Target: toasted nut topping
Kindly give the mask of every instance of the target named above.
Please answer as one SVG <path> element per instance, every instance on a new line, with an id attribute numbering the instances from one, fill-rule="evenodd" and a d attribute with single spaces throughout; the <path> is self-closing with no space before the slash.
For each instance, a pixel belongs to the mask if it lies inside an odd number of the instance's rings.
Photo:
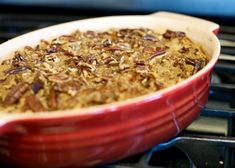
<path id="1" fill-rule="evenodd" d="M 188 38 L 184 32 L 168 30 L 165 33 L 161 34 L 147 28 L 133 28 L 117 29 L 113 28 L 105 31 L 88 31 L 82 32 L 78 30 L 69 34 L 60 36 L 50 41 L 41 40 L 36 47 L 26 46 L 21 50 L 15 51 L 14 55 L 10 58 L 1 62 L 0 67 L 0 111 L 5 111 L 10 112 L 14 111 L 19 112 L 27 111 L 32 112 L 61 110 L 73 108 L 80 108 L 120 101 L 154 92 L 173 85 L 188 78 L 202 69 L 207 63 L 208 59 L 199 45 L 193 42 Z"/>

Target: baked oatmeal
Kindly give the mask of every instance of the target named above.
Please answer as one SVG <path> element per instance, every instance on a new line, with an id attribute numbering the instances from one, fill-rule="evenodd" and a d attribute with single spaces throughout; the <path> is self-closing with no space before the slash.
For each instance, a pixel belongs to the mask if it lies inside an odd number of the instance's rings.
<path id="1" fill-rule="evenodd" d="M 16 51 L 11 59 L 7 59 L 2 62 L 0 66 L 0 111 L 15 112 L 29 112 L 50 111 L 76 108 L 80 108 L 120 101 L 154 92 L 173 85 L 190 77 L 204 67 L 207 63 L 208 59 L 199 45 L 191 41 L 184 32 L 167 30 L 163 35 L 146 28 L 135 29 L 112 29 L 102 32 L 88 31 L 84 32 L 76 31 L 69 35 L 64 35 L 49 41 L 41 40 L 39 44 L 35 47 L 26 46 L 23 50 Z"/>

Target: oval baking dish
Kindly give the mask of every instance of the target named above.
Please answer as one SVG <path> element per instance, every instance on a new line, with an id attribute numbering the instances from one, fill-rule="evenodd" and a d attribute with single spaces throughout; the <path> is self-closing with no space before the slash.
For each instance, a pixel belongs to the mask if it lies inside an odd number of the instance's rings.
<path id="1" fill-rule="evenodd" d="M 189 38 L 198 43 L 203 47 L 204 52 L 208 55 L 210 60 L 204 68 L 189 78 L 171 87 L 146 95 L 119 102 L 79 109 L 52 112 L 11 114 L 2 112 L 0 114 L 0 159 L 4 161 L 20 167 L 66 167 L 79 166 L 77 167 L 92 166 L 112 162 L 148 149 L 149 148 L 171 138 L 176 135 L 186 127 L 199 115 L 201 110 L 207 102 L 211 77 L 211 73 L 220 53 L 220 45 L 218 40 L 214 33 L 218 33 L 219 27 L 217 24 L 207 21 L 187 16 L 164 12 L 160 12 L 144 16 L 115 16 L 81 20 L 62 24 L 46 28 L 29 33 L 8 41 L 0 45 L 0 60 L 5 59 L 15 51 L 27 45 L 34 46 L 42 39 L 50 39 L 64 34 L 68 34 L 78 29 L 82 31 L 91 30 L 106 30 L 110 28 L 133 28 L 146 27 L 162 33 L 167 29 L 185 32 Z"/>

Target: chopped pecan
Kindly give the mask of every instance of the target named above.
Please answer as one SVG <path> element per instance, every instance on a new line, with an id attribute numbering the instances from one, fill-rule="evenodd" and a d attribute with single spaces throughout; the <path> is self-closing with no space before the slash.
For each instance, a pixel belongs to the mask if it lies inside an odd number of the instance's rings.
<path id="1" fill-rule="evenodd" d="M 178 51 L 181 53 L 188 53 L 189 52 L 189 48 L 183 47 Z"/>
<path id="2" fill-rule="evenodd" d="M 51 55 L 46 55 L 45 57 L 45 61 L 48 62 L 52 61 L 57 63 L 60 62 L 60 58 L 59 58 L 54 54 L 49 54 Z"/>
<path id="3" fill-rule="evenodd" d="M 20 83 L 13 87 L 8 93 L 3 103 L 6 105 L 12 105 L 16 103 L 28 89 L 28 84 L 24 82 L 23 82 L 21 83 Z"/>
<path id="4" fill-rule="evenodd" d="M 13 74 L 17 74 L 27 72 L 28 70 L 32 70 L 31 67 L 27 66 L 22 66 L 20 67 L 12 68 L 5 71 L 3 71 L 7 74 L 11 74 L 9 75 Z"/>
<path id="5" fill-rule="evenodd" d="M 15 54 L 13 58 L 12 59 L 12 65 L 18 67 L 16 66 L 20 66 L 20 63 L 24 61 L 24 59 L 22 55 L 18 52 L 15 52 Z"/>
<path id="6" fill-rule="evenodd" d="M 71 93 L 69 92 L 73 93 L 71 92 L 77 92 L 80 88 L 81 85 L 80 82 L 76 81 L 67 81 L 69 82 L 60 83 L 56 83 L 54 89 L 62 92 L 66 92 Z"/>
<path id="7" fill-rule="evenodd" d="M 126 36 L 124 35 L 127 35 L 130 30 L 131 29 L 126 29 L 128 28 L 124 29 L 120 29 L 118 33 L 117 34 L 118 37 L 122 37 L 122 38 Z"/>
<path id="8" fill-rule="evenodd" d="M 145 47 L 144 50 L 144 52 L 149 53 L 153 53 L 157 50 L 153 47 Z"/>
<path id="9" fill-rule="evenodd" d="M 202 58 L 196 59 L 186 58 L 185 61 L 185 63 L 190 65 L 194 66 L 194 69 L 193 74 L 194 74 L 204 67 L 206 63 L 205 60 L 201 59 Z"/>
<path id="10" fill-rule="evenodd" d="M 145 65 L 145 61 L 143 60 L 136 60 L 134 61 L 137 66 L 144 66 Z"/>
<path id="11" fill-rule="evenodd" d="M 40 80 L 38 80 L 34 82 L 31 87 L 34 93 L 37 94 L 39 90 L 41 90 L 43 87 L 43 82 Z"/>
<path id="12" fill-rule="evenodd" d="M 123 70 L 130 68 L 130 65 L 126 64 L 125 61 L 125 57 L 123 56 L 120 58 L 119 67 L 122 71 Z"/>
<path id="13" fill-rule="evenodd" d="M 105 47 L 109 47 L 108 46 L 112 45 L 112 40 L 110 39 L 106 39 L 103 43 L 104 48 Z"/>
<path id="14" fill-rule="evenodd" d="M 147 66 L 143 65 L 137 65 L 136 68 L 136 72 L 141 73 L 146 73 L 148 70 Z"/>
<path id="15" fill-rule="evenodd" d="M 156 41 L 156 37 L 153 35 L 147 34 L 143 36 L 143 39 L 149 41 Z"/>
<path id="16" fill-rule="evenodd" d="M 87 63 L 79 62 L 78 65 L 79 66 L 91 72 L 94 72 L 95 70 L 95 69 L 92 65 Z"/>
<path id="17" fill-rule="evenodd" d="M 70 42 L 75 42 L 79 40 L 74 36 L 70 35 L 62 35 L 61 37 L 67 38 L 66 39 Z"/>
<path id="18" fill-rule="evenodd" d="M 118 47 L 123 50 L 130 50 L 131 49 L 131 45 L 128 43 L 119 43 Z"/>
<path id="19" fill-rule="evenodd" d="M 24 48 L 28 50 L 35 50 L 30 46 L 25 46 Z"/>
<path id="20" fill-rule="evenodd" d="M 147 59 L 150 60 L 151 60 L 159 56 L 163 56 L 166 52 L 166 50 L 162 49 L 161 49 L 157 51 Z"/>
<path id="21" fill-rule="evenodd" d="M 185 63 L 193 66 L 195 65 L 195 59 L 187 58 L 185 58 Z"/>
<path id="22" fill-rule="evenodd" d="M 63 53 L 67 56 L 74 56 L 74 53 L 70 52 L 72 51 L 66 50 L 63 49 Z"/>
<path id="23" fill-rule="evenodd" d="M 105 50 L 110 51 L 122 51 L 125 50 L 119 47 L 114 47 L 116 46 L 113 47 L 105 48 Z"/>
<path id="24" fill-rule="evenodd" d="M 112 57 L 110 56 L 103 59 L 104 64 L 108 64 L 113 61 L 115 61 L 117 60 Z"/>
<path id="25" fill-rule="evenodd" d="M 40 39 L 40 43 L 45 44 L 43 45 L 47 45 L 51 44 L 47 41 L 42 39 L 41 41 Z"/>
<path id="26" fill-rule="evenodd" d="M 68 66 L 73 68 L 77 67 L 79 60 L 74 58 L 71 58 L 67 60 L 66 59 L 65 64 L 68 65 Z"/>
<path id="27" fill-rule="evenodd" d="M 86 31 L 84 34 L 84 36 L 91 38 L 94 38 L 96 35 L 97 34 L 93 31 Z"/>
<path id="28" fill-rule="evenodd" d="M 61 46 L 58 44 L 54 44 L 47 49 L 47 53 L 49 54 L 59 52 L 57 51 L 61 50 Z"/>
<path id="29" fill-rule="evenodd" d="M 160 82 L 159 80 L 155 80 L 155 83 L 154 83 L 157 88 L 157 89 L 161 89 L 165 88 L 164 83 Z"/>
<path id="30" fill-rule="evenodd" d="M 205 63 L 206 62 L 202 59 L 196 59 L 194 69 L 193 74 L 197 73 L 198 71 L 202 69 Z"/>
<path id="31" fill-rule="evenodd" d="M 59 83 L 63 83 L 69 80 L 69 77 L 66 73 L 62 72 L 61 73 L 54 75 L 48 77 L 48 80 L 52 82 Z"/>
<path id="32" fill-rule="evenodd" d="M 57 108 L 57 104 L 58 106 L 57 102 L 58 104 L 57 99 L 58 97 L 56 91 L 52 88 L 51 87 L 48 97 L 48 106 L 50 109 L 51 110 L 56 110 Z"/>
<path id="33" fill-rule="evenodd" d="M 163 35 L 164 38 L 169 39 L 179 37 L 181 38 L 186 36 L 186 34 L 185 33 L 180 31 L 176 31 L 166 30 L 166 31 Z"/>
<path id="34" fill-rule="evenodd" d="M 27 105 L 29 106 L 32 111 L 36 112 L 45 111 L 45 109 L 41 102 L 40 101 L 36 96 L 37 95 L 28 95 L 30 96 L 26 96 L 25 100 Z"/>
<path id="35" fill-rule="evenodd" d="M 122 70 L 124 70 L 129 68 L 131 67 L 127 64 L 119 64 L 119 68 Z"/>
<path id="36" fill-rule="evenodd" d="M 3 83 L 7 78 L 6 77 L 1 79 L 0 78 L 0 83 Z"/>
<path id="37" fill-rule="evenodd" d="M 199 49 L 197 48 L 194 49 L 194 53 L 196 56 L 199 52 Z"/>
<path id="38" fill-rule="evenodd" d="M 113 79 L 114 77 L 114 75 L 105 75 L 101 77 L 102 79 L 108 81 Z"/>
<path id="39" fill-rule="evenodd" d="M 95 55 L 88 55 L 86 61 L 88 64 L 94 64 L 94 62 L 97 63 L 97 59 L 96 59 Z"/>

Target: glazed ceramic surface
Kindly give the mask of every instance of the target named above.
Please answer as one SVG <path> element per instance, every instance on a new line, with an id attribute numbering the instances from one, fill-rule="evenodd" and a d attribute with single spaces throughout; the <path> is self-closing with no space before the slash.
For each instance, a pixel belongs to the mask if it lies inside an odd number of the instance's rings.
<path id="1" fill-rule="evenodd" d="M 217 38 L 212 32 L 217 33 L 219 29 L 218 25 L 214 23 L 182 15 L 163 12 L 159 12 L 151 15 L 141 16 L 124 16 L 106 17 L 83 20 L 71 22 L 54 26 L 29 33 L 8 41 L 0 45 L 0 60 L 10 56 L 14 51 L 27 45 L 33 46 L 37 44 L 40 39 L 50 39 L 57 36 L 70 33 L 78 29 L 82 31 L 89 30 L 106 30 L 110 28 L 130 28 L 145 27 L 150 28 L 162 33 L 167 29 L 182 31 L 186 32 L 188 36 L 196 42 L 202 45 L 203 49 L 210 58 L 210 60 L 206 67 L 188 79 L 172 87 L 153 93 L 121 102 L 81 109 L 31 114 L 7 114 L 3 112 L 0 113 L 0 159 L 20 167 L 81 167 L 107 163 L 129 156 L 148 149 L 175 136 L 192 122 L 197 117 L 207 101 L 208 97 L 211 76 L 211 72 L 217 60 L 220 50 L 220 45 Z"/>

